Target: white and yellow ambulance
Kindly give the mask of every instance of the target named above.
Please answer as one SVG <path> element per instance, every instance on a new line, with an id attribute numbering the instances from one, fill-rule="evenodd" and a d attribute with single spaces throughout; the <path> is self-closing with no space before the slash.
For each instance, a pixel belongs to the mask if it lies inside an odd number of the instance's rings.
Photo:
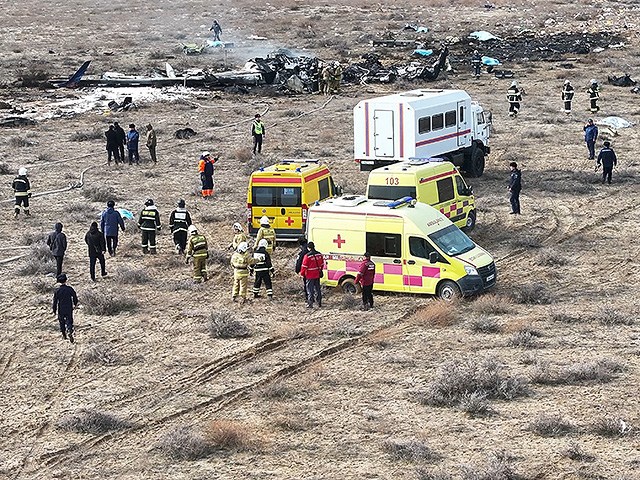
<path id="1" fill-rule="evenodd" d="M 394 200 L 409 196 L 420 202 L 434 207 L 467 233 L 473 230 L 476 222 L 476 210 L 475 201 L 472 191 L 463 178 L 454 164 L 439 158 L 420 159 L 416 158 L 375 169 L 370 172 L 367 189 L 367 195 L 368 199 Z"/>
<path id="2" fill-rule="evenodd" d="M 409 197 L 394 202 L 367 199 L 363 196 L 347 196 L 328 200 L 310 208 L 307 229 L 308 238 L 325 257 L 326 271 L 322 282 L 331 287 L 341 286 L 345 291 L 353 293 L 357 291 L 354 281 L 366 250 L 376 266 L 374 290 L 432 294 L 448 300 L 461 295 L 478 294 L 491 288 L 496 284 L 497 272 L 493 259 L 487 252 L 472 241 L 442 213 L 430 206 L 413 200 Z"/>

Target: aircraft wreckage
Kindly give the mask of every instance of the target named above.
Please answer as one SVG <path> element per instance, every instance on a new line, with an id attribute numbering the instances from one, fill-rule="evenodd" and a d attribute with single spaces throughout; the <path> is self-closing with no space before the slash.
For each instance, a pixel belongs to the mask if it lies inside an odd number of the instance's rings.
<path id="1" fill-rule="evenodd" d="M 325 63 L 318 58 L 302 55 L 296 55 L 287 50 L 281 49 L 268 54 L 264 59 L 259 57 L 248 60 L 241 69 L 218 72 L 207 69 L 197 69 L 187 70 L 178 75 L 167 62 L 164 70 L 156 69 L 148 76 L 127 75 L 115 72 L 106 72 L 99 77 L 84 75 L 91 61 L 85 62 L 78 71 L 68 78 L 51 78 L 48 83 L 57 88 L 72 88 L 97 86 L 106 87 L 126 87 L 147 86 L 160 87 L 178 85 L 190 87 L 214 89 L 223 89 L 234 86 L 242 90 L 243 87 L 271 85 L 284 92 L 288 91 L 298 93 L 318 91 L 318 81 Z M 430 64 L 423 61 L 415 61 L 401 65 L 384 66 L 376 55 L 370 54 L 365 55 L 362 62 L 355 63 L 344 68 L 343 82 L 356 84 L 377 83 L 390 83 L 399 78 L 410 80 L 435 80 L 444 68 L 449 50 L 445 49 L 433 56 L 436 60 Z"/>

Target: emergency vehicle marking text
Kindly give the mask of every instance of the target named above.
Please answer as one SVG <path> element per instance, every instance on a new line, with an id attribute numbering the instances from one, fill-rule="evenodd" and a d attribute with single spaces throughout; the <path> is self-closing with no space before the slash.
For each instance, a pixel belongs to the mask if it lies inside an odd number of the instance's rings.
<path id="1" fill-rule="evenodd" d="M 386 179 L 385 180 L 387 185 L 399 185 L 400 183 L 400 179 L 397 177 L 386 177 Z"/>

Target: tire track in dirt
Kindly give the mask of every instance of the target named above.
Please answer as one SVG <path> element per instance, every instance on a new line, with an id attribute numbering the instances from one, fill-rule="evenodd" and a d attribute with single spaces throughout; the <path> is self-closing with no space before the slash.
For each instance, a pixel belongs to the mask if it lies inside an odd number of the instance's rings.
<path id="1" fill-rule="evenodd" d="M 1 381 L 10 367 L 14 359 L 16 354 L 15 349 L 14 351 L 8 352 L 4 352 L 0 358 L 0 379 Z"/>

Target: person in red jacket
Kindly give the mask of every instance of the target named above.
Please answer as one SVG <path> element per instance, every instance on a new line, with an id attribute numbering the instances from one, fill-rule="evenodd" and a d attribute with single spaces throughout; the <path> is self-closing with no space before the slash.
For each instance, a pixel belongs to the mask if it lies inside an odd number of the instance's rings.
<path id="1" fill-rule="evenodd" d="M 313 308 L 314 296 L 319 308 L 322 306 L 322 297 L 321 293 L 320 280 L 323 276 L 324 260 L 323 255 L 316 250 L 313 242 L 308 242 L 307 247 L 309 252 L 304 255 L 301 267 L 300 274 L 305 280 L 307 296 L 307 308 Z"/>
<path id="2" fill-rule="evenodd" d="M 364 252 L 364 259 L 359 268 L 355 281 L 356 284 L 360 284 L 362 288 L 362 295 L 363 305 L 366 310 L 373 307 L 373 288 L 375 273 L 375 263 L 371 261 L 371 256 L 369 252 Z"/>

